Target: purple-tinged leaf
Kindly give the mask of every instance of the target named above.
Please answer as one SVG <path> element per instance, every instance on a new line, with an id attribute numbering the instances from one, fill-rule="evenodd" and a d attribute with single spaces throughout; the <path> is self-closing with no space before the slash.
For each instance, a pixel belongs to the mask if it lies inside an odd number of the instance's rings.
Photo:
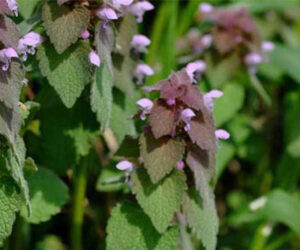
<path id="1" fill-rule="evenodd" d="M 17 49 L 18 45 L 19 35 L 17 27 L 15 23 L 10 19 L 9 18 L 2 15 L 0 15 L 0 42 L 6 47 L 11 47 L 15 49 Z"/>
<path id="2" fill-rule="evenodd" d="M 169 106 L 161 100 L 157 100 L 154 104 L 150 115 L 150 126 L 151 124 L 153 134 L 155 138 L 159 138 L 166 135 L 170 135 L 175 127 L 175 113 L 176 111 L 174 107 Z"/>
<path id="3" fill-rule="evenodd" d="M 144 161 L 144 165 L 153 183 L 157 183 L 159 181 L 172 171 L 175 167 L 177 162 L 182 159 L 185 150 L 184 143 L 176 139 L 165 138 L 155 139 L 151 133 L 147 133 L 142 135 L 141 136 L 139 141 L 140 145 L 140 149 L 141 155 Z"/>
<path id="4" fill-rule="evenodd" d="M 201 111 L 196 113 L 196 117 L 193 118 L 190 122 L 190 129 L 188 132 L 189 136 L 193 143 L 195 143 L 204 150 L 208 150 L 212 152 L 216 152 L 216 141 L 215 130 L 214 121 L 211 113 L 205 108 Z"/>

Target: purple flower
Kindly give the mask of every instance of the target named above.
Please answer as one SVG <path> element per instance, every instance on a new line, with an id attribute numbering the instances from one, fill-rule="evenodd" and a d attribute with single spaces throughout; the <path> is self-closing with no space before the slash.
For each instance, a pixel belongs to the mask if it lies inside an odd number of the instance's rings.
<path id="1" fill-rule="evenodd" d="M 200 60 L 193 62 L 188 64 L 186 67 L 186 71 L 191 80 L 191 81 L 195 82 L 199 78 L 199 74 L 201 76 L 204 72 L 206 69 L 206 65 L 204 61 Z"/>
<path id="2" fill-rule="evenodd" d="M 117 20 L 118 18 L 118 17 L 114 9 L 108 7 L 104 7 L 100 9 L 96 12 L 96 15 L 101 19 L 107 22 L 107 21 L 112 20 Z"/>
<path id="3" fill-rule="evenodd" d="M 18 58 L 18 55 L 16 51 L 12 48 L 7 48 L 0 50 L 0 62 L 2 62 L 3 63 L 2 68 L 3 71 L 7 71 L 11 62 L 11 58 Z"/>
<path id="4" fill-rule="evenodd" d="M 27 59 L 27 53 L 34 55 L 35 53 L 35 48 L 39 46 L 42 41 L 42 39 L 40 35 L 38 33 L 34 32 L 28 32 L 24 37 L 19 40 L 18 45 L 18 52 L 22 54 L 23 56 L 23 60 L 26 61 Z"/>
<path id="5" fill-rule="evenodd" d="M 95 51 L 91 51 L 89 55 L 89 59 L 90 63 L 98 67 L 100 66 L 101 62 L 101 60 L 99 56 Z"/>
<path id="6" fill-rule="evenodd" d="M 137 78 L 137 84 L 140 85 L 141 85 L 145 77 L 146 76 L 150 76 L 154 74 L 154 73 L 153 69 L 149 66 L 145 64 L 138 64 L 136 68 L 133 73 L 136 78 Z"/>
<path id="7" fill-rule="evenodd" d="M 226 140 L 230 138 L 230 134 L 225 130 L 221 129 L 219 129 L 215 131 L 215 136 L 216 134 L 217 139 Z"/>
<path id="8" fill-rule="evenodd" d="M 270 52 L 274 50 L 275 48 L 275 46 L 273 42 L 269 41 L 264 41 L 263 43 L 262 41 L 261 47 L 263 52 Z"/>
<path id="9" fill-rule="evenodd" d="M 124 161 L 120 161 L 116 166 L 116 168 L 123 171 L 130 172 L 134 169 L 134 165 L 133 163 L 126 160 L 122 160 Z"/>
<path id="10" fill-rule="evenodd" d="M 166 101 L 169 106 L 173 106 L 177 103 L 176 102 L 175 98 L 168 98 L 170 99 L 166 99 L 168 100 Z"/>
<path id="11" fill-rule="evenodd" d="M 213 9 L 213 6 L 211 4 L 207 3 L 203 3 L 199 5 L 199 10 L 202 14 L 206 14 L 210 13 Z"/>
<path id="12" fill-rule="evenodd" d="M 185 163 L 181 160 L 182 161 L 178 161 L 176 165 L 176 168 L 179 170 L 183 170 L 185 167 Z"/>
<path id="13" fill-rule="evenodd" d="M 189 131 L 190 129 L 190 122 L 191 120 L 195 115 L 194 111 L 189 108 L 184 109 L 181 113 L 181 119 L 185 124 L 184 129 L 185 131 Z"/>
<path id="14" fill-rule="evenodd" d="M 138 35 L 134 35 L 131 42 L 131 47 L 135 50 L 139 52 L 146 52 L 147 50 L 146 51 L 146 46 L 148 46 L 151 42 L 149 38 L 143 35 L 137 34 Z"/>
<path id="15" fill-rule="evenodd" d="M 133 0 L 111 0 L 112 4 L 112 6 L 116 9 L 120 9 L 124 6 L 128 6 L 132 4 L 133 2 Z"/>
<path id="16" fill-rule="evenodd" d="M 245 63 L 249 66 L 257 65 L 258 64 L 262 63 L 263 59 L 261 55 L 257 53 L 253 52 L 248 54 L 247 54 L 245 58 Z"/>
<path id="17" fill-rule="evenodd" d="M 153 106 L 153 102 L 149 99 L 147 98 L 143 98 L 141 99 L 136 102 L 137 104 L 140 108 L 142 112 L 141 112 L 140 116 L 141 120 L 145 120 L 146 118 L 146 116 L 148 113 L 149 115 Z"/>
<path id="18" fill-rule="evenodd" d="M 204 49 L 206 49 L 210 47 L 212 43 L 213 38 L 211 34 L 205 34 L 207 35 L 203 35 L 201 39 L 201 42 Z"/>
<path id="19" fill-rule="evenodd" d="M 205 94 L 203 98 L 204 100 L 204 102 L 207 108 L 212 112 L 214 107 L 214 103 L 213 99 L 217 98 L 221 98 L 219 97 L 223 96 L 223 92 L 219 90 L 213 90 Z"/>
<path id="20" fill-rule="evenodd" d="M 84 39 L 88 39 L 90 35 L 89 31 L 87 30 L 83 30 L 81 34 L 81 38 Z"/>
<path id="21" fill-rule="evenodd" d="M 154 9 L 154 7 L 150 2 L 146 1 L 140 1 L 133 4 L 133 5 L 129 7 L 129 12 L 137 17 L 137 22 L 139 23 L 143 21 L 143 16 L 146 11 L 149 11 Z"/>
<path id="22" fill-rule="evenodd" d="M 17 0 L 6 0 L 8 8 L 12 11 L 15 16 L 18 16 L 18 5 L 16 1 Z"/>

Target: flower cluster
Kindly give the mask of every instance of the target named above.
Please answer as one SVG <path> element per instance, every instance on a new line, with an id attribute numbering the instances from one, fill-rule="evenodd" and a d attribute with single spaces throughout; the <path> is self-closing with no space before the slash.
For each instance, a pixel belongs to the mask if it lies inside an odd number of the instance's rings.
<path id="1" fill-rule="evenodd" d="M 156 91 L 160 97 L 153 102 L 147 98 L 142 98 L 136 102 L 140 109 L 139 114 L 140 120 L 146 120 L 149 115 L 149 125 L 145 125 L 144 133 L 153 136 L 155 140 L 179 140 L 184 141 L 185 148 L 188 154 L 195 150 L 207 155 L 211 164 L 213 164 L 218 139 L 228 139 L 230 136 L 228 132 L 222 129 L 215 130 L 213 116 L 212 114 L 214 103 L 213 99 L 221 97 L 224 94 L 218 90 L 213 90 L 205 94 L 202 93 L 197 85 L 193 84 L 195 80 L 195 75 L 203 73 L 205 66 L 201 60 L 188 65 L 179 72 L 173 72 L 168 79 L 161 81 L 153 87 L 144 87 L 145 91 L 149 92 Z M 121 161 L 117 166 L 118 169 L 132 171 L 134 166 L 125 161 Z M 184 159 L 180 159 L 174 167 L 178 169 L 184 169 L 185 165 Z"/>
<path id="2" fill-rule="evenodd" d="M 256 66 L 267 61 L 267 53 L 273 50 L 275 47 L 273 43 L 269 41 L 265 41 L 261 42 L 257 28 L 252 17 L 245 8 L 216 8 L 206 2 L 199 5 L 200 22 L 207 22 L 212 24 L 212 28 L 206 33 L 202 35 L 198 29 L 191 29 L 188 33 L 186 37 L 179 42 L 179 47 L 183 47 L 188 46 L 196 56 L 212 46 L 220 56 L 225 56 L 231 53 L 236 53 L 241 57 L 241 61 L 248 67 L 250 73 L 253 74 L 256 72 Z"/>
<path id="3" fill-rule="evenodd" d="M 136 19 L 139 23 L 143 21 L 143 17 L 146 11 L 154 10 L 154 6 L 150 2 L 146 1 L 122 0 L 104 0 L 101 6 L 94 11 L 96 18 L 99 18 L 102 22 L 102 28 L 106 29 L 111 21 L 117 20 L 123 17 L 124 15 L 129 14 L 136 16 Z M 134 53 L 136 54 L 140 53 L 147 52 L 146 47 L 150 44 L 150 40 L 146 37 L 142 35 L 135 35 L 132 40 L 131 45 Z M 154 74 L 153 70 L 148 66 L 142 63 L 137 66 L 137 67 L 133 73 L 137 79 L 137 83 L 141 84 L 145 76 Z M 89 57 L 90 63 L 97 67 L 101 66 L 101 59 L 96 51 L 90 51 Z M 83 30 L 81 34 L 81 39 L 89 39 L 91 33 L 87 30 Z M 68 2 L 68 0 L 57 0 L 59 6 Z"/>
<path id="4" fill-rule="evenodd" d="M 2 49 L 0 51 L 0 61 L 2 64 L 1 68 L 3 71 L 7 71 L 11 62 L 12 58 L 19 58 L 18 54 L 22 55 L 23 60 L 26 61 L 27 59 L 27 53 L 34 55 L 35 53 L 35 48 L 41 44 L 42 40 L 41 36 L 37 33 L 33 32 L 30 32 L 27 34 L 19 40 L 17 50 L 11 47 Z"/>

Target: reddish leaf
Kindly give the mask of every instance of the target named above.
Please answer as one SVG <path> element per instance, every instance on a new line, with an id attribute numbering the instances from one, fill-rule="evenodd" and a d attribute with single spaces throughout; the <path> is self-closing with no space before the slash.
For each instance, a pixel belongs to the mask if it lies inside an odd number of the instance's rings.
<path id="1" fill-rule="evenodd" d="M 201 111 L 196 113 L 196 117 L 192 119 L 191 124 L 190 122 L 191 127 L 189 131 L 188 132 L 189 136 L 193 143 L 195 143 L 204 150 L 208 150 L 212 152 L 216 152 L 216 143 L 215 130 L 214 121 L 211 113 L 205 108 Z"/>
<path id="2" fill-rule="evenodd" d="M 19 37 L 19 35 L 17 27 L 14 22 L 7 17 L 3 16 L 0 15 L 0 42 L 4 44 L 5 47 L 11 47 L 15 49 L 17 49 Z"/>
<path id="3" fill-rule="evenodd" d="M 150 126 L 151 124 L 153 134 L 156 139 L 166 135 L 170 135 L 175 125 L 175 107 L 171 107 L 166 104 L 163 100 L 158 100 L 154 103 L 150 116 Z"/>

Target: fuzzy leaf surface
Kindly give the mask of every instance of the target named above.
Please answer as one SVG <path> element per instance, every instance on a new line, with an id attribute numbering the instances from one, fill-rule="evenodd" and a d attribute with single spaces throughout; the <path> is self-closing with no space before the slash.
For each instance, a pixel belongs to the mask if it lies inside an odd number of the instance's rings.
<path id="1" fill-rule="evenodd" d="M 175 213 L 179 209 L 182 199 L 183 192 L 186 188 L 184 172 L 178 170 L 174 171 L 168 176 L 156 184 L 152 183 L 147 173 L 144 169 L 140 168 L 134 173 L 132 178 L 133 184 L 133 191 L 136 195 L 138 202 L 145 212 L 150 218 L 154 226 L 158 232 L 163 233 L 168 227 Z"/>
<path id="2" fill-rule="evenodd" d="M 82 42 L 72 46 L 62 54 L 60 55 L 55 52 L 52 45 L 48 42 L 45 42 L 39 47 L 37 56 L 39 60 L 39 65 L 42 73 L 48 80 L 50 84 L 56 91 L 59 95 L 66 107 L 71 108 L 83 90 L 85 86 L 89 81 L 91 77 L 92 73 L 92 69 L 88 59 L 88 57 L 90 50 L 88 43 Z"/>
<path id="3" fill-rule="evenodd" d="M 32 175 L 28 177 L 28 182 L 30 193 L 31 214 L 29 216 L 24 205 L 21 211 L 21 215 L 27 220 L 25 221 L 36 224 L 38 223 L 47 221 L 53 216 L 60 212 L 61 206 L 67 202 L 68 196 L 68 189 L 66 185 L 51 171 L 45 168 L 40 167 L 37 172 Z"/>
<path id="4" fill-rule="evenodd" d="M 89 12 L 86 8 L 82 7 L 76 7 L 70 11 L 67 7 L 63 6 L 59 7 L 54 1 L 49 3 L 45 3 L 43 7 L 43 19 L 46 31 L 57 52 L 61 54 L 71 45 L 76 42 L 81 35 L 82 31 L 86 29 L 89 22 Z"/>
<path id="5" fill-rule="evenodd" d="M 140 149 L 141 155 L 144 161 L 144 165 L 149 175 L 152 182 L 157 183 L 169 173 L 173 170 L 177 162 L 182 159 L 183 154 L 185 149 L 183 142 L 178 140 L 174 139 L 167 138 L 155 139 L 151 133 L 147 133 L 140 136 Z"/>

